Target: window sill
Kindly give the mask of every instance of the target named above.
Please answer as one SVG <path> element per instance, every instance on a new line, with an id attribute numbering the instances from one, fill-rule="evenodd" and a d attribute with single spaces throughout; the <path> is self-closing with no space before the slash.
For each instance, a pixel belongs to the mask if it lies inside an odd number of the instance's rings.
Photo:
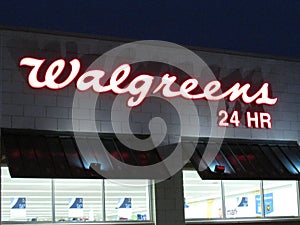
<path id="1" fill-rule="evenodd" d="M 247 218 L 227 219 L 200 219 L 190 220 L 186 220 L 186 224 L 188 225 L 192 225 L 215 224 L 284 224 L 292 224 L 294 225 L 295 223 L 300 224 L 300 217 L 275 217 L 271 218 Z"/>
<path id="2" fill-rule="evenodd" d="M 2 221 L 1 224 L 16 225 L 27 225 L 36 224 L 49 225 L 53 225 L 53 224 L 57 225 L 61 224 L 62 225 L 101 225 L 154 225 L 154 222 L 152 221 L 118 221 L 96 222 L 56 222 L 18 222 Z"/>

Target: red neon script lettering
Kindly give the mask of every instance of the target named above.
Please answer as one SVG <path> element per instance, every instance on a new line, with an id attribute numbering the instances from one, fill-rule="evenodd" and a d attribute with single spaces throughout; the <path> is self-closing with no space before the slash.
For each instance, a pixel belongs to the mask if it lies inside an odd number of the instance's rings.
<path id="1" fill-rule="evenodd" d="M 124 88 L 119 87 L 127 79 L 131 72 L 131 68 L 129 64 L 124 64 L 117 67 L 110 77 L 109 84 L 105 86 L 100 85 L 100 80 L 104 77 L 105 72 L 101 70 L 95 70 L 87 71 L 78 78 L 76 85 L 78 90 L 83 91 L 90 89 L 98 93 L 102 93 L 110 91 L 116 94 L 120 94 L 129 93 L 131 96 L 126 103 L 130 107 L 135 107 L 142 103 L 149 93 L 155 94 L 161 92 L 164 97 L 175 97 L 179 96 L 183 98 L 192 100 L 203 99 L 214 101 L 227 98 L 231 101 L 241 98 L 245 103 L 249 104 L 253 102 L 260 104 L 273 105 L 277 103 L 277 98 L 269 98 L 269 83 L 263 83 L 259 90 L 251 96 L 248 95 L 248 92 L 251 87 L 250 83 L 242 85 L 240 83 L 236 83 L 226 91 L 221 94 L 221 83 L 218 81 L 212 81 L 206 84 L 202 92 L 195 94 L 191 94 L 199 85 L 198 80 L 191 78 L 187 79 L 176 89 L 174 88 L 177 77 L 165 73 L 160 79 L 160 83 L 155 87 L 153 87 L 154 76 L 146 74 L 138 75 Z M 28 76 L 29 85 L 34 88 L 41 88 L 46 87 L 50 89 L 62 89 L 71 83 L 79 73 L 80 67 L 80 63 L 78 59 L 74 59 L 70 61 L 71 71 L 67 79 L 61 83 L 57 83 L 56 80 L 61 74 L 65 66 L 65 62 L 63 59 L 59 59 L 53 62 L 49 67 L 46 72 L 44 81 L 39 81 L 37 77 L 41 66 L 42 66 L 46 59 L 39 59 L 28 57 L 23 57 L 20 62 L 20 66 L 28 66 L 32 68 Z"/>
<path id="2" fill-rule="evenodd" d="M 71 72 L 68 77 L 64 82 L 60 83 L 56 83 L 55 79 L 56 80 L 62 72 L 65 66 L 65 60 L 61 59 L 59 59 L 53 62 L 49 67 L 46 72 L 45 76 L 45 80 L 41 82 L 37 78 L 39 69 L 45 61 L 45 59 L 39 59 L 28 57 L 24 57 L 26 58 L 22 58 L 20 62 L 20 66 L 28 66 L 33 67 L 28 77 L 28 81 L 31 87 L 36 88 L 40 88 L 47 87 L 51 89 L 61 89 L 65 87 L 71 83 L 77 75 L 79 71 L 80 67 L 80 63 L 78 59 L 74 59 L 70 61 L 71 67 Z"/>

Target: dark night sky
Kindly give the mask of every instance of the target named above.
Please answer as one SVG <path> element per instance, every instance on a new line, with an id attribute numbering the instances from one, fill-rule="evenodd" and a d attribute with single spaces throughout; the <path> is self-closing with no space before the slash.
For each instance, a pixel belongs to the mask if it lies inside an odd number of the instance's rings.
<path id="1" fill-rule="evenodd" d="M 226 0 L 164 1 L 155 0 L 151 1 L 142 0 L 138 1 L 120 1 L 81 0 L 49 1 L 30 1 L 10 0 L 0 2 L 0 25 L 17 27 L 64 31 L 134 39 L 140 40 L 151 39 L 170 41 L 175 43 L 210 48 L 222 49 L 253 53 L 300 58 L 300 1 L 296 0 L 283 1 L 279 0 Z"/>

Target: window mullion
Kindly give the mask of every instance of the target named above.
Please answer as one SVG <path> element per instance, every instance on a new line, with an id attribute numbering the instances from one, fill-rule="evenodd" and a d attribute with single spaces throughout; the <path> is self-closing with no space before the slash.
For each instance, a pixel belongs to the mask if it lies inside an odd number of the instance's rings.
<path id="1" fill-rule="evenodd" d="M 226 208 L 225 201 L 225 197 L 224 184 L 222 179 L 221 182 L 221 194 L 222 208 L 222 217 L 225 218 L 226 218 Z"/>
<path id="2" fill-rule="evenodd" d="M 52 221 L 54 224 L 55 220 L 55 192 L 54 179 L 51 179 L 51 196 L 52 200 L 51 198 L 52 204 Z"/>
<path id="3" fill-rule="evenodd" d="M 261 180 L 260 183 L 260 187 L 261 203 L 260 201 L 261 205 L 261 210 L 262 218 L 265 218 L 265 211 L 264 196 L 264 191 L 263 184 L 263 180 Z"/>
<path id="4" fill-rule="evenodd" d="M 300 181 L 298 181 L 296 182 L 297 194 L 297 202 L 298 212 L 298 216 L 300 216 L 300 206 L 299 208 L 300 201 L 299 196 L 300 198 L 300 192 L 299 194 L 300 190 L 299 191 L 300 184 L 299 186 Z"/>
<path id="5" fill-rule="evenodd" d="M 102 183 L 102 215 L 103 219 L 101 220 L 106 221 L 106 216 L 105 201 L 105 181 L 103 178 Z"/>

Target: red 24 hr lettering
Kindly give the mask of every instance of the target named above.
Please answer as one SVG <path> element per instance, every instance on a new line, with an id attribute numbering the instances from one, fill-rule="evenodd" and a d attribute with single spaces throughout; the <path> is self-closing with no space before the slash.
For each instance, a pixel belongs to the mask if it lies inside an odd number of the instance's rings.
<path id="1" fill-rule="evenodd" d="M 131 68 L 129 64 L 123 64 L 116 68 L 110 77 L 109 84 L 105 86 L 99 83 L 106 73 L 102 70 L 91 70 L 84 73 L 78 78 L 76 85 L 78 90 L 83 91 L 90 89 L 98 93 L 112 92 L 116 94 L 121 94 L 128 93 L 131 95 L 127 102 L 128 107 L 135 107 L 142 103 L 149 93 L 155 94 L 160 92 L 165 98 L 178 97 L 192 100 L 205 99 L 209 101 L 215 101 L 227 98 L 230 101 L 234 101 L 239 98 L 245 103 L 249 104 L 254 102 L 258 104 L 274 105 L 277 101 L 277 98 L 269 98 L 269 83 L 263 83 L 257 92 L 251 96 L 248 95 L 248 91 L 252 86 L 248 83 L 242 85 L 238 82 L 234 84 L 227 90 L 221 93 L 221 83 L 217 80 L 207 83 L 204 87 L 202 92 L 195 94 L 191 94 L 199 85 L 198 80 L 192 78 L 186 79 L 174 92 L 174 83 L 178 80 L 176 76 L 167 73 L 161 76 L 159 84 L 155 87 L 153 87 L 155 76 L 148 74 L 142 74 L 135 77 L 126 87 L 122 88 L 119 86 L 130 76 Z M 56 82 L 57 78 L 61 75 L 66 63 L 64 59 L 57 59 L 49 66 L 42 81 L 38 80 L 38 74 L 41 67 L 46 60 L 47 59 L 39 59 L 31 57 L 25 57 L 20 60 L 20 66 L 28 66 L 32 68 L 28 76 L 28 83 L 33 88 L 47 88 L 56 90 L 61 89 L 69 85 L 78 75 L 80 68 L 80 61 L 76 58 L 70 61 L 71 71 L 67 78 L 62 82 Z"/>

